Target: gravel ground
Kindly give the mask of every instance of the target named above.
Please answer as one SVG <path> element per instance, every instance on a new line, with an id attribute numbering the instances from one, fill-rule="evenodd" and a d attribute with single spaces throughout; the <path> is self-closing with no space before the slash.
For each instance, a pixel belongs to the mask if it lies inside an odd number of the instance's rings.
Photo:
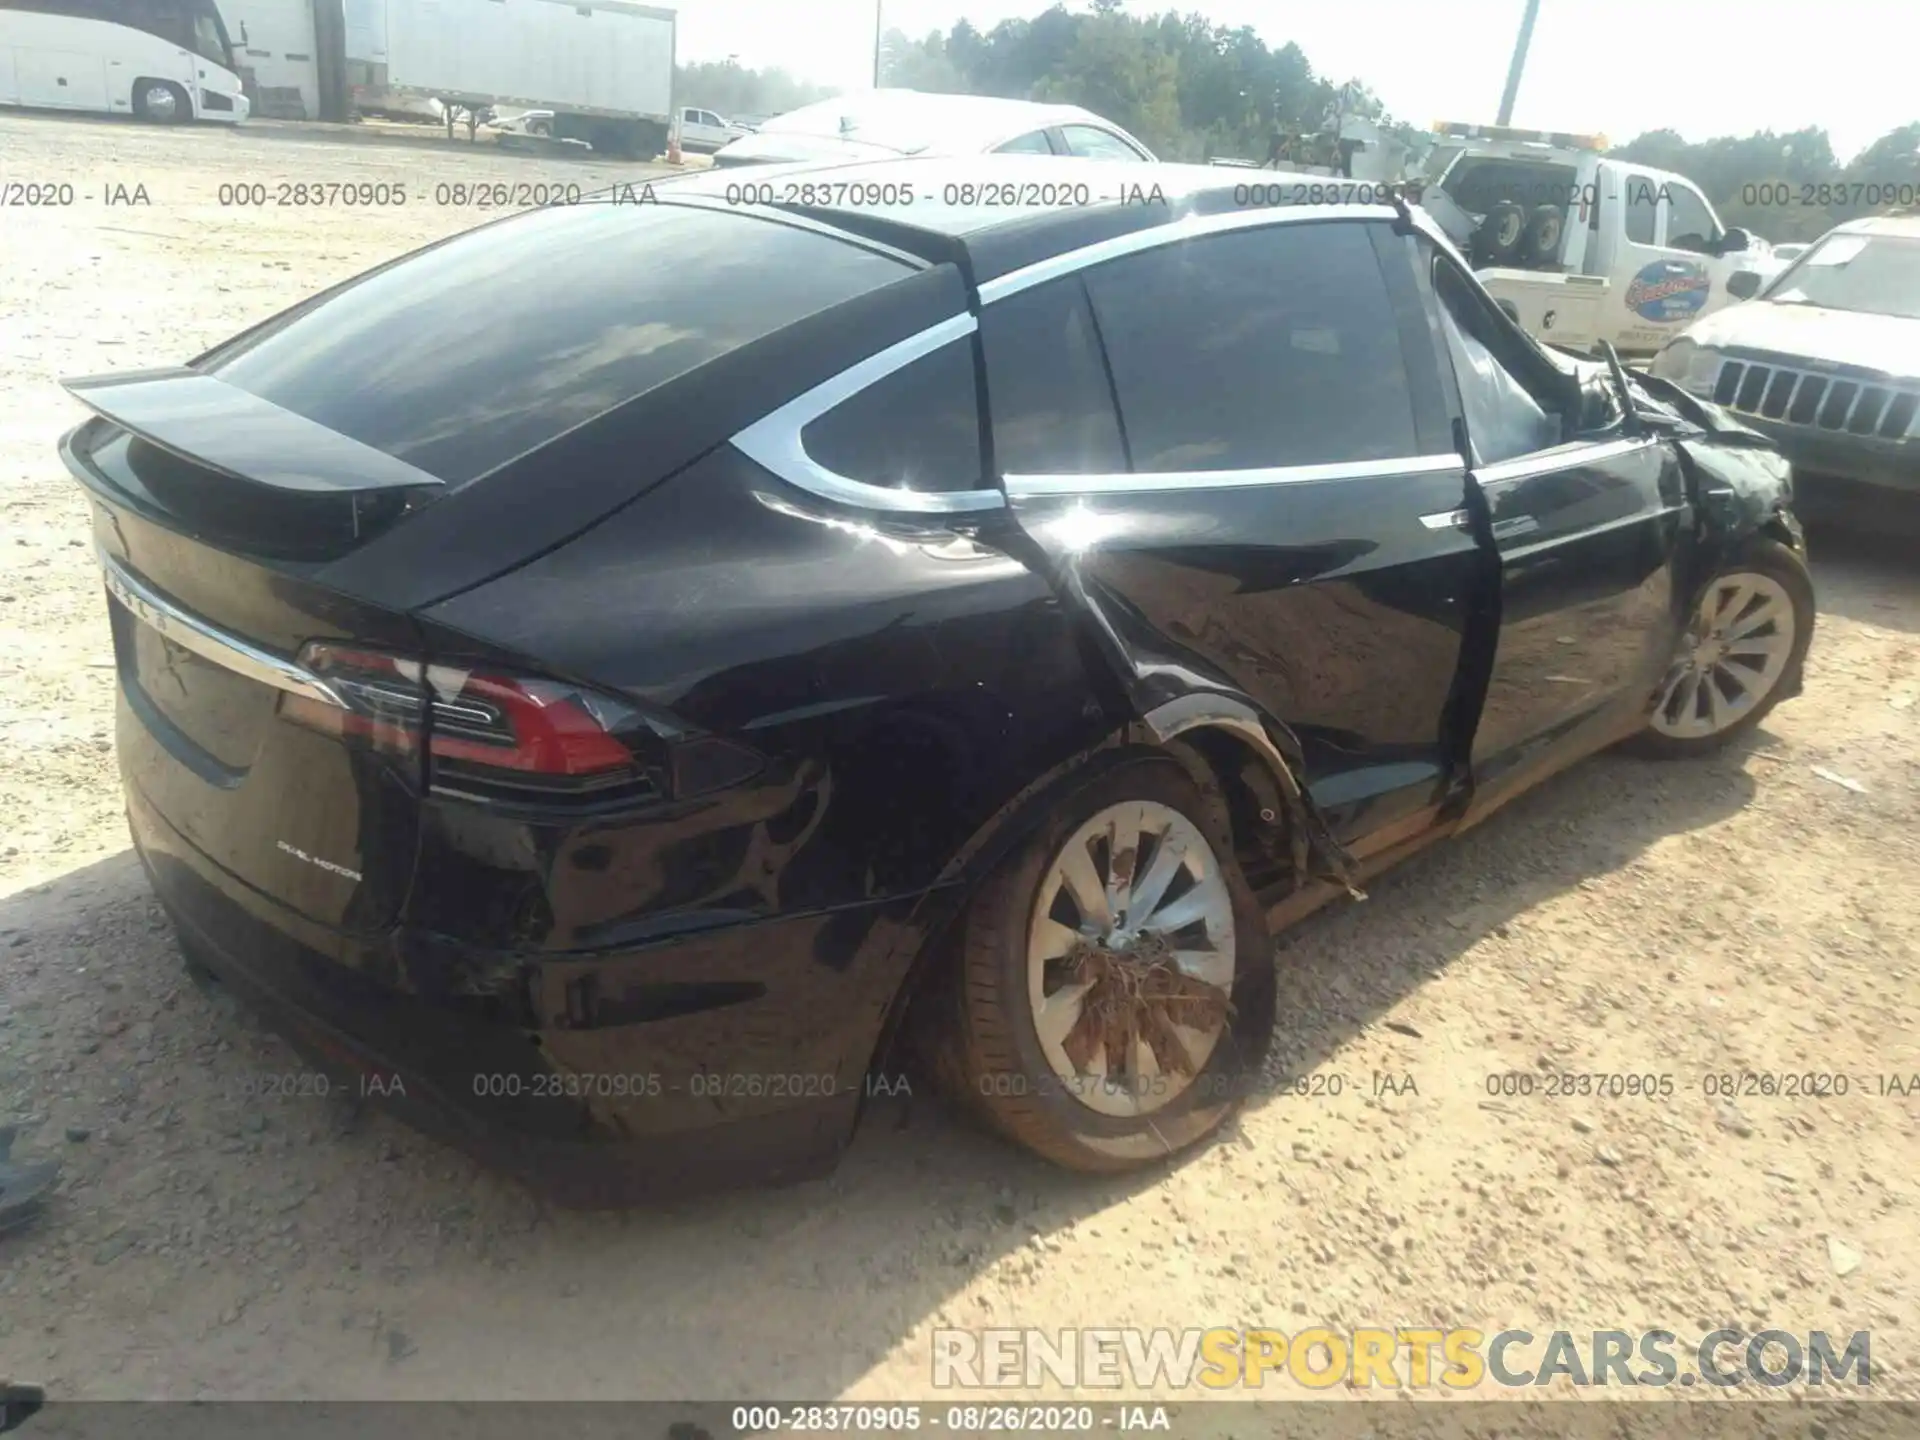
<path id="1" fill-rule="evenodd" d="M 59 1192 L 37 1224 L 0 1241 L 0 1372 L 76 1397 L 929 1397 L 931 1328 L 939 1326 L 1467 1324 L 1485 1329 L 1871 1330 L 1877 1394 L 1915 1395 L 1920 1100 L 1881 1089 L 1919 1074 L 1920 920 L 1920 568 L 1834 537 L 1815 550 L 1822 614 L 1807 689 L 1741 751 L 1683 768 L 1599 757 L 1376 885 L 1369 901 L 1315 918 L 1280 944 L 1284 1038 L 1271 1085 L 1225 1140 L 1173 1170 L 1119 1183 L 1066 1177 L 956 1126 L 931 1103 L 879 1102 L 834 1179 L 629 1216 L 558 1213 L 381 1115 L 314 1100 L 251 1100 L 250 1083 L 294 1064 L 290 1050 L 226 998 L 190 984 L 127 844 L 112 760 L 110 645 L 80 497 L 53 455 L 57 434 L 80 417 L 55 376 L 170 364 L 365 266 L 486 218 L 429 200 L 443 181 L 571 180 L 614 170 L 451 149 L 0 117 L 0 179 L 73 183 L 72 206 L 0 210 L 0 742 L 0 1117 L 22 1122 L 16 1157 L 64 1160 Z M 421 197 L 402 207 L 223 208 L 220 183 L 405 181 Z M 1668 1098 L 1490 1096 L 1486 1078 L 1510 1070 L 1671 1075 Z M 1712 1097 L 1707 1077 L 1742 1071 L 1845 1074 L 1847 1095 Z M 115 184 L 151 203 L 103 204 Z"/>

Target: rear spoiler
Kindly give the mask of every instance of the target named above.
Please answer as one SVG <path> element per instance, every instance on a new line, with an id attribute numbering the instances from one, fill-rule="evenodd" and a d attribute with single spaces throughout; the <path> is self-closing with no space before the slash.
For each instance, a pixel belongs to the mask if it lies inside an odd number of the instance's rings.
<path id="1" fill-rule="evenodd" d="M 145 441 L 192 464 L 250 484 L 310 495 L 341 495 L 443 485 L 442 479 L 203 372 L 178 367 L 62 380 L 65 389 L 96 414 Z"/>

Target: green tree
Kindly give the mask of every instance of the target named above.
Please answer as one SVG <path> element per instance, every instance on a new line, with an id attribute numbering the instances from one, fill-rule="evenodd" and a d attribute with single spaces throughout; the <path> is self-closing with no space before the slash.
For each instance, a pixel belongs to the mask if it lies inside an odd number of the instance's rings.
<path id="1" fill-rule="evenodd" d="M 892 87 L 1076 102 L 1138 134 L 1166 158 L 1262 157 L 1274 128 L 1296 136 L 1322 133 L 1335 112 L 1370 119 L 1421 156 L 1431 147 L 1428 132 L 1393 119 L 1380 98 L 1358 76 L 1339 87 L 1317 74 L 1296 43 L 1269 44 L 1252 27 L 1220 27 L 1200 13 L 1128 11 L 1127 0 L 1081 0 L 1084 10 L 1056 4 L 1031 19 L 1003 21 L 984 33 L 966 21 L 915 40 L 895 29 L 882 37 L 882 81 Z M 1888 204 L 1920 183 L 1919 121 L 1888 133 L 1843 166 L 1821 127 L 1689 141 L 1671 129 L 1649 130 L 1611 153 L 1685 176 L 1701 187 L 1725 221 L 1775 240 L 1811 239 L 1842 219 Z M 731 63 L 682 67 L 677 76 L 682 100 L 728 113 L 777 113 L 834 93 L 775 71 L 750 71 Z M 1820 186 L 1835 203 L 1800 203 Z"/>

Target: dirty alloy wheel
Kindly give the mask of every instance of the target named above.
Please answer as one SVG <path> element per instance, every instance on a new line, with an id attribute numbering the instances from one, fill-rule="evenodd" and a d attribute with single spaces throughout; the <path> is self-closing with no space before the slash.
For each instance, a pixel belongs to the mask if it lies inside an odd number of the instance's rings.
<path id="1" fill-rule="evenodd" d="M 527 131 L 530 135 L 542 137 L 550 137 L 552 133 L 552 125 L 550 121 L 543 119 L 538 119 L 528 123 Z"/>
<path id="2" fill-rule="evenodd" d="M 136 82 L 133 91 L 133 112 L 137 118 L 161 124 L 181 123 L 191 117 L 191 107 L 184 91 L 171 82 L 157 80 L 141 79 Z"/>
<path id="3" fill-rule="evenodd" d="M 938 1040 L 943 1087 L 1000 1133 L 1054 1162 L 1076 1170 L 1114 1173 L 1152 1163 L 1200 1141 L 1226 1121 L 1259 1072 L 1273 1024 L 1273 958 L 1264 916 L 1238 870 L 1224 808 L 1172 761 L 1148 757 L 1110 770 L 1060 802 L 1054 814 L 986 880 L 969 908 Z"/>
<path id="4" fill-rule="evenodd" d="M 1754 728 L 1785 694 L 1787 677 L 1797 674 L 1808 650 L 1815 621 L 1815 600 L 1806 564 L 1792 550 L 1772 540 L 1758 540 L 1716 575 L 1701 595 L 1659 691 L 1648 726 L 1631 747 L 1655 758 L 1683 758 L 1713 751 Z"/>

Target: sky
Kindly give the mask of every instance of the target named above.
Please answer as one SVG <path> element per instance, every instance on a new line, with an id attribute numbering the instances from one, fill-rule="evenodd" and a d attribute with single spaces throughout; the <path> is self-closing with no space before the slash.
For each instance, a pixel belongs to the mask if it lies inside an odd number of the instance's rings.
<path id="1" fill-rule="evenodd" d="M 1814 6 L 1775 0 L 1543 0 L 1513 118 L 1517 126 L 1604 134 L 1617 144 L 1649 129 L 1673 128 L 1689 140 L 1824 124 L 1842 161 L 1896 126 L 1920 120 L 1920 0 L 1823 0 Z M 1525 0 L 1317 0 L 1126 0 L 1128 13 L 1196 12 L 1231 28 L 1249 24 L 1271 47 L 1297 42 L 1319 76 L 1369 83 L 1393 116 L 1423 127 L 1441 119 L 1491 123 L 1495 116 Z M 871 85 L 876 0 L 677 0 L 681 61 L 738 59 L 747 68 L 781 67 L 804 79 L 850 91 Z M 1047 8 L 1047 0 L 878 0 L 886 27 L 917 37 L 965 18 L 984 32 L 1003 19 L 1032 17 Z"/>

